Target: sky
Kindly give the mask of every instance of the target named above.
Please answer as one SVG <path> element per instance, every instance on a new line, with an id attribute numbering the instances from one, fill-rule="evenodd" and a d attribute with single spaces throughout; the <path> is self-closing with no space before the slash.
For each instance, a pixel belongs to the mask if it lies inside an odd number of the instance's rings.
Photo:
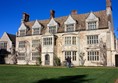
<path id="1" fill-rule="evenodd" d="M 77 10 L 78 12 L 78 14 L 87 13 L 93 11 L 105 10 L 106 8 L 106 0 L 0 0 L 0 37 L 2 36 L 4 32 L 7 32 L 12 34 L 16 34 L 17 31 L 20 26 L 23 12 L 25 12 L 29 14 L 30 16 L 30 21 L 36 20 L 36 19 L 40 20 L 49 19 L 50 15 L 50 11 L 51 9 L 55 10 L 55 17 L 68 16 L 70 14 L 71 10 Z M 114 29 L 117 39 L 118 37 L 118 0 L 112 0 L 112 9 L 114 25 Z"/>

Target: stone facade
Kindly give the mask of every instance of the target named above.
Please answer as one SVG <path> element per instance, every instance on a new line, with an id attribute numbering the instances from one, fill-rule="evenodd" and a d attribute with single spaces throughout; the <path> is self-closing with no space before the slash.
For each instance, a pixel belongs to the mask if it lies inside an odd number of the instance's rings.
<path id="1" fill-rule="evenodd" d="M 0 62 L 4 64 L 14 64 L 14 60 L 15 48 L 15 44 L 16 36 L 15 35 L 4 32 L 4 33 L 0 40 L 0 58 L 1 58 Z"/>
<path id="2" fill-rule="evenodd" d="M 116 50 L 114 34 L 113 30 L 112 13 L 112 9 L 110 4 L 108 3 L 111 3 L 110 0 L 106 0 L 106 10 L 94 12 L 92 12 L 84 14 L 77 14 L 77 10 L 75 14 L 73 11 L 71 15 L 57 18 L 53 18 L 55 13 L 52 9 L 50 19 L 46 20 L 26 21 L 24 20 L 19 28 L 18 33 L 17 31 L 16 45 L 16 49 L 18 57 L 18 64 L 37 64 L 37 59 L 35 58 L 41 57 L 42 64 L 40 65 L 45 65 L 54 66 L 54 57 L 57 56 L 60 60 L 62 65 L 64 63 L 67 57 L 67 56 L 71 56 L 72 65 L 77 66 L 83 65 L 88 66 L 115 66 L 115 58 Z M 36 49 L 40 46 L 40 50 Z M 83 53 L 83 57 L 79 55 Z M 38 43 L 34 42 L 36 39 Z M 36 52 L 39 53 L 39 57 L 38 54 L 35 54 Z M 37 46 L 32 46 L 35 44 Z"/>

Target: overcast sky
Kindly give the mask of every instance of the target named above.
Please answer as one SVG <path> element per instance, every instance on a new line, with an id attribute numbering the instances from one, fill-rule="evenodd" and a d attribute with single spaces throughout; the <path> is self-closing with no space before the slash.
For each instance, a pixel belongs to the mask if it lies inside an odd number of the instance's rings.
<path id="1" fill-rule="evenodd" d="M 48 19 L 50 14 L 51 13 L 49 13 L 51 9 L 55 10 L 56 17 L 66 16 L 70 14 L 71 10 L 77 10 L 78 12 L 78 14 L 87 13 L 93 11 L 105 10 L 106 8 L 106 0 L 0 0 L 0 38 L 4 32 L 7 32 L 12 34 L 16 34 L 21 23 L 22 15 L 23 12 L 28 12 L 26 13 L 30 14 L 30 20 L 34 20 L 38 19 L 39 20 Z M 113 19 L 114 23 L 115 30 L 115 34 L 117 35 L 118 38 L 118 32 L 116 31 L 118 27 L 118 0 L 112 0 Z"/>

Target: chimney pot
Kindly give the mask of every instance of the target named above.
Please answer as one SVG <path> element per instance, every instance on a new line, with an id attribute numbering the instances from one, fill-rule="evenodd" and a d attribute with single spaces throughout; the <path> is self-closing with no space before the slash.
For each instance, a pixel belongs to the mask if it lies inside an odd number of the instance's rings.
<path id="1" fill-rule="evenodd" d="M 77 10 L 72 10 L 71 13 L 72 15 L 76 15 L 77 14 Z"/>
<path id="2" fill-rule="evenodd" d="M 54 18 L 55 16 L 55 11 L 54 10 L 50 10 L 50 18 Z"/>
<path id="3" fill-rule="evenodd" d="M 106 5 L 107 7 L 111 7 L 111 0 L 106 0 Z"/>
<path id="4" fill-rule="evenodd" d="M 24 12 L 23 14 L 22 21 L 23 22 L 28 22 L 29 20 L 29 16 L 30 18 L 29 14 L 28 14 Z"/>

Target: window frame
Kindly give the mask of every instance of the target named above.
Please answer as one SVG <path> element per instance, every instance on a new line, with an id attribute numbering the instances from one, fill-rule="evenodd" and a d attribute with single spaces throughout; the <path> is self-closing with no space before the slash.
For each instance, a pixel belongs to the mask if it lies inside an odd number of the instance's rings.
<path id="1" fill-rule="evenodd" d="M 65 27 L 66 25 L 66 30 L 64 31 L 69 32 L 74 32 L 75 30 L 75 24 L 73 23 L 71 24 L 66 24 Z M 72 27 L 72 25 L 73 25 L 73 26 Z"/>
<path id="2" fill-rule="evenodd" d="M 20 53 L 18 55 L 18 60 L 24 60 L 26 59 L 26 53 L 24 52 Z M 21 59 L 19 59 L 19 58 L 20 58 Z"/>
<path id="3" fill-rule="evenodd" d="M 26 30 L 19 30 L 20 36 L 26 36 Z M 20 32 L 23 31 L 25 32 Z"/>
<path id="4" fill-rule="evenodd" d="M 87 44 L 90 45 L 98 44 L 99 43 L 98 38 L 99 40 L 99 36 L 97 35 L 87 35 Z"/>
<path id="5" fill-rule="evenodd" d="M 97 21 L 91 21 L 87 22 L 88 31 L 89 30 L 93 30 L 97 29 Z"/>
<path id="6" fill-rule="evenodd" d="M 32 52 L 32 59 L 33 61 L 37 61 L 39 57 L 39 52 Z M 35 54 L 37 55 L 34 55 Z"/>
<path id="7" fill-rule="evenodd" d="M 64 45 L 77 45 L 77 37 L 75 36 L 65 36 L 64 39 Z"/>
<path id="8" fill-rule="evenodd" d="M 100 52 L 98 51 L 88 51 L 87 54 L 87 61 L 100 61 Z"/>
<path id="9" fill-rule="evenodd" d="M 25 48 L 25 46 L 26 42 L 24 41 L 19 41 L 19 46 L 17 47 L 21 48 Z M 22 45 L 22 43 L 23 43 L 23 44 Z"/>
<path id="10" fill-rule="evenodd" d="M 39 46 L 40 42 L 40 40 L 32 40 L 32 47 L 34 48 L 38 46 Z"/>
<path id="11" fill-rule="evenodd" d="M 43 38 L 43 46 L 48 46 L 53 45 L 53 39 L 54 38 L 50 37 L 45 38 L 47 37 Z"/>
<path id="12" fill-rule="evenodd" d="M 40 34 L 40 28 L 38 26 L 37 28 L 33 28 L 33 33 L 31 34 L 36 35 Z M 34 30 L 37 29 L 39 30 Z"/>
<path id="13" fill-rule="evenodd" d="M 71 57 L 72 62 L 73 61 L 77 61 L 77 51 L 65 51 L 64 53 L 65 59 L 65 61 L 67 57 Z"/>
<path id="14" fill-rule="evenodd" d="M 49 34 L 50 33 L 54 34 L 57 33 L 57 26 L 55 25 L 53 26 L 48 26 L 49 30 Z"/>
<path id="15" fill-rule="evenodd" d="M 0 41 L 0 48 L 5 49 L 7 49 L 7 44 L 9 43 L 2 41 Z"/>

